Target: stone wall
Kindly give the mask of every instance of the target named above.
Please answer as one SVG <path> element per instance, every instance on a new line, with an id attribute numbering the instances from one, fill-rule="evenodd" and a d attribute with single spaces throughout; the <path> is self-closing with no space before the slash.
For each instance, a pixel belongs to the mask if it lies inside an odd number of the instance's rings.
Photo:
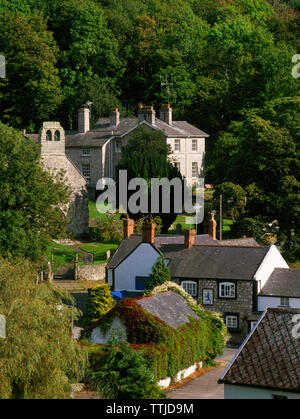
<path id="1" fill-rule="evenodd" d="M 98 264 L 94 265 L 79 265 L 78 268 L 78 280 L 91 281 L 95 281 L 100 280 L 105 278 L 106 273 L 106 269 L 105 269 L 107 264 Z"/>
<path id="2" fill-rule="evenodd" d="M 196 280 L 198 283 L 197 291 L 198 290 L 197 300 L 199 303 L 203 303 L 202 298 L 204 289 L 213 289 L 213 305 L 203 304 L 204 310 L 219 312 L 223 314 L 238 314 L 239 320 L 239 326 L 237 330 L 230 329 L 229 331 L 231 336 L 230 343 L 239 345 L 245 338 L 248 334 L 249 330 L 249 323 L 248 318 L 253 312 L 253 293 L 254 281 L 241 280 L 239 281 L 227 281 L 236 283 L 236 298 L 219 298 L 219 281 L 209 279 L 205 280 Z M 181 280 L 175 278 L 174 282 L 180 284 Z"/>

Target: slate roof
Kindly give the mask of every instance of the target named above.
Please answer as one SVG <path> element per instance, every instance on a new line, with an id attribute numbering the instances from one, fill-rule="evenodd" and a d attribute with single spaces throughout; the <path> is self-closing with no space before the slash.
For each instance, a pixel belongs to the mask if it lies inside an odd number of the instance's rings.
<path id="1" fill-rule="evenodd" d="M 239 238 L 237 239 L 219 240 L 219 244 L 221 245 L 230 246 L 239 246 L 256 247 L 260 247 L 260 246 L 256 241 L 254 238 Z"/>
<path id="2" fill-rule="evenodd" d="M 226 246 L 194 246 L 190 249 L 184 249 L 184 247 L 179 245 L 174 246 L 170 245 L 165 246 L 161 246 L 161 250 L 165 257 L 170 260 L 169 266 L 172 277 L 177 278 L 219 279 L 240 280 L 252 280 L 256 272 L 270 247 L 248 247 Z"/>
<path id="3" fill-rule="evenodd" d="M 275 268 L 271 275 L 262 289 L 259 295 L 271 296 L 275 296 L 290 297 L 300 298 L 300 269 L 293 269 Z"/>
<path id="4" fill-rule="evenodd" d="M 111 126 L 109 118 L 100 118 L 92 129 L 86 133 L 79 133 L 76 131 L 66 131 L 66 147 L 80 147 L 84 146 L 93 147 L 102 147 L 106 141 L 113 137 L 121 137 L 134 128 L 139 125 L 138 118 L 120 118 L 120 123 L 116 126 Z M 163 121 L 156 119 L 155 124 L 153 126 L 144 121 L 143 123 L 147 124 L 155 129 L 163 131 L 166 136 L 183 137 L 207 137 L 209 135 L 185 121 L 174 121 L 172 125 L 169 125 Z"/>
<path id="5" fill-rule="evenodd" d="M 114 269 L 124 260 L 138 247 L 138 245 L 142 243 L 142 236 L 134 234 L 129 239 L 123 240 L 118 248 L 110 260 L 107 266 L 108 269 Z M 181 248 L 183 248 L 184 240 L 184 235 L 156 235 L 155 238 L 155 242 L 154 247 L 160 252 L 162 246 L 170 244 L 175 245 L 182 245 Z M 205 234 L 203 235 L 197 235 L 195 241 L 196 239 L 196 244 L 206 244 L 214 246 L 218 246 L 218 241 L 213 240 L 209 235 Z"/>
<path id="6" fill-rule="evenodd" d="M 293 329 L 296 323 L 292 321 L 295 314 L 300 314 L 300 310 L 295 310 L 272 308 L 268 308 L 262 316 L 256 327 L 252 330 L 239 350 L 226 369 L 218 382 L 231 384 L 252 386 L 285 391 L 290 391 L 300 393 L 300 339 L 293 336 Z"/>
<path id="7" fill-rule="evenodd" d="M 182 296 L 175 292 L 166 292 L 154 296 L 141 298 L 136 301 L 143 309 L 155 316 L 166 323 L 171 327 L 176 328 L 184 324 L 189 322 L 188 315 L 196 319 L 200 319 L 195 313 L 189 306 L 185 300 Z"/>
<path id="8" fill-rule="evenodd" d="M 173 137 L 208 137 L 209 135 L 185 121 L 173 121 L 172 125 L 170 125 L 160 119 L 156 118 L 154 126 L 144 121 L 139 123 L 137 117 L 132 118 L 120 118 L 119 126 L 111 126 L 109 118 L 99 118 L 94 127 L 89 131 L 85 133 L 79 133 L 78 131 L 70 130 L 65 131 L 65 138 L 66 148 L 73 147 L 102 147 L 107 141 L 113 137 L 121 137 L 140 124 L 144 123 L 156 129 L 163 131 L 166 136 Z M 26 137 L 31 138 L 34 142 L 38 142 L 38 134 L 26 134 Z"/>

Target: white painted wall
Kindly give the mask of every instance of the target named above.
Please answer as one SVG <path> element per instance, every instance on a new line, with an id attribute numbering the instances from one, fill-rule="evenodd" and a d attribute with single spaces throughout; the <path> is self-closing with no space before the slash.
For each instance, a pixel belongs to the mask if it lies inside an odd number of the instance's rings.
<path id="1" fill-rule="evenodd" d="M 289 268 L 288 264 L 286 263 L 284 259 L 275 245 L 272 245 L 267 253 L 264 258 L 260 266 L 254 276 L 254 280 L 260 281 L 260 287 L 259 291 L 265 284 L 268 279 L 275 268 Z"/>
<path id="2" fill-rule="evenodd" d="M 224 393 L 225 399 L 272 399 L 272 395 L 279 395 L 288 397 L 290 399 L 300 399 L 300 393 L 292 393 L 288 392 L 257 388 L 253 387 L 241 386 L 237 385 L 225 384 L 224 387 Z"/>
<path id="3" fill-rule="evenodd" d="M 107 281 L 110 286 L 114 285 L 113 284 L 113 271 L 112 269 L 108 269 L 107 272 Z"/>
<path id="4" fill-rule="evenodd" d="M 113 328 L 121 333 L 122 331 L 126 337 L 126 328 L 123 322 L 122 321 L 119 317 L 115 317 L 113 320 L 110 328 L 105 334 L 101 331 L 100 327 L 97 327 L 92 330 L 91 336 L 89 340 L 92 343 L 104 344 L 108 342 L 111 336 L 111 332 Z"/>
<path id="5" fill-rule="evenodd" d="M 141 243 L 115 270 L 115 291 L 127 290 L 128 291 L 138 291 L 135 287 L 135 276 L 149 276 L 152 271 L 152 267 L 155 262 L 160 255 L 153 247 L 150 243 Z"/>
<path id="6" fill-rule="evenodd" d="M 172 138 L 168 137 L 166 143 L 170 145 L 173 152 L 170 156 L 170 159 L 180 163 L 180 171 L 183 176 L 187 178 L 192 178 L 192 162 L 198 162 L 198 176 L 203 177 L 204 173 L 204 167 L 205 145 L 205 138 Z M 192 151 L 192 143 L 193 139 L 197 139 L 198 145 L 198 151 Z M 180 151 L 174 151 L 175 147 L 175 139 L 180 139 Z"/>
<path id="7" fill-rule="evenodd" d="M 264 311 L 269 307 L 274 307 L 272 308 L 280 307 L 280 297 L 260 296 L 258 296 L 258 311 Z M 289 298 L 290 306 L 290 308 L 295 309 L 300 309 L 300 298 Z"/>

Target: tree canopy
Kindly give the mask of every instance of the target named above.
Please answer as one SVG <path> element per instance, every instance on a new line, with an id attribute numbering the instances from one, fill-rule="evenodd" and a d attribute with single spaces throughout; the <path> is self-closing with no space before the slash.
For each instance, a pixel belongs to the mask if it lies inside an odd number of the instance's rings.
<path id="1" fill-rule="evenodd" d="M 43 169 L 40 159 L 40 148 L 30 140 L 25 140 L 19 132 L 0 123 L 0 177 L 1 181 L 0 200 L 0 254 L 5 257 L 9 256 L 27 258 L 38 262 L 44 255 L 51 238 L 58 237 L 64 231 L 68 221 L 61 210 L 61 205 L 67 204 L 70 192 L 64 181 L 64 173 L 59 173 L 54 177 Z"/>
<path id="2" fill-rule="evenodd" d="M 0 79 L 0 121 L 32 132 L 40 127 L 44 119 L 60 120 L 65 129 L 75 128 L 77 109 L 85 100 L 92 101 L 92 122 L 100 116 L 107 116 L 111 107 L 119 107 L 122 115 L 131 115 L 136 113 L 138 103 L 152 105 L 157 109 L 169 100 L 172 106 L 175 120 L 186 120 L 211 135 L 206 143 L 206 183 L 218 184 L 229 181 L 257 194 L 247 197 L 246 215 L 252 218 L 258 215 L 271 221 L 279 217 L 280 229 L 284 235 L 289 236 L 291 230 L 296 232 L 297 204 L 299 185 L 299 137 L 300 133 L 299 80 L 292 77 L 292 57 L 300 51 L 300 11 L 299 0 L 151 0 L 147 1 L 133 0 L 59 0 L 2 0 L 0 6 L 0 53 L 5 56 L 7 64 L 6 79 Z M 136 166 L 146 174 L 150 157 L 146 155 L 137 159 Z M 160 84 L 167 79 L 175 83 L 169 93 Z M 156 160 L 157 167 L 164 167 Z M 286 227 L 290 218 L 291 227 Z"/>
<path id="3" fill-rule="evenodd" d="M 49 398 L 70 398 L 69 379 L 79 379 L 84 365 L 84 358 L 82 352 L 77 347 L 72 338 L 72 311 L 74 320 L 78 312 L 73 306 L 69 296 L 51 287 L 49 283 L 36 284 L 36 273 L 32 268 L 29 263 L 21 259 L 13 262 L 0 259 L 0 313 L 6 317 L 6 339 L 0 339 L 0 398 Z M 70 304 L 70 309 L 65 303 Z"/>

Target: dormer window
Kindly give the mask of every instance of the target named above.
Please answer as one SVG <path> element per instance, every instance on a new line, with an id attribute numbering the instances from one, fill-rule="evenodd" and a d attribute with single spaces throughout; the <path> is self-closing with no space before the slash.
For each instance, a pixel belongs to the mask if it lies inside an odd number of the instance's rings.
<path id="1" fill-rule="evenodd" d="M 57 129 L 54 134 L 54 141 L 60 141 L 60 133 Z"/>
<path id="2" fill-rule="evenodd" d="M 52 133 L 49 129 L 46 133 L 46 140 L 48 141 L 52 141 Z"/>

